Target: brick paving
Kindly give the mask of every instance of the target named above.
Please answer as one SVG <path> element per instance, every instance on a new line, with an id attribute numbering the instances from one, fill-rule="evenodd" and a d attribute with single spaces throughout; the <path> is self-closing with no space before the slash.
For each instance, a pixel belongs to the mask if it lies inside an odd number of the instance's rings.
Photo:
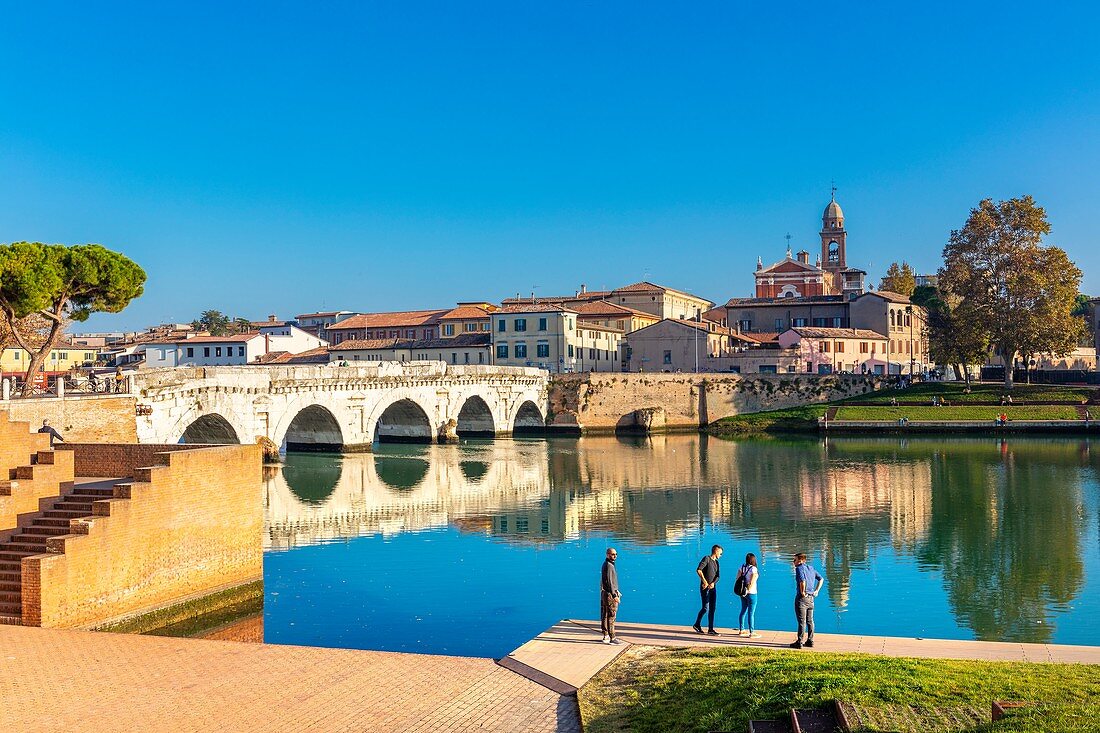
<path id="1" fill-rule="evenodd" d="M 39 731 L 93 731 L 97 733 L 224 731 L 273 733 L 279 731 L 559 731 L 566 733 L 581 731 L 575 698 L 558 694 L 485 659 L 272 645 L 4 626 L 0 628 L 0 730 Z"/>

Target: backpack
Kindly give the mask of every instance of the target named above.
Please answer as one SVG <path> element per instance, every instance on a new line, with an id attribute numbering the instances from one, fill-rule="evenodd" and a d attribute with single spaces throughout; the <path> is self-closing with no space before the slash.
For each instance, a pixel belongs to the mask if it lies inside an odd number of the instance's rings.
<path id="1" fill-rule="evenodd" d="M 735 581 L 733 591 L 735 595 L 742 597 L 747 595 L 749 583 L 747 577 L 746 578 L 748 565 L 743 565 L 740 569 L 737 577 Z"/>

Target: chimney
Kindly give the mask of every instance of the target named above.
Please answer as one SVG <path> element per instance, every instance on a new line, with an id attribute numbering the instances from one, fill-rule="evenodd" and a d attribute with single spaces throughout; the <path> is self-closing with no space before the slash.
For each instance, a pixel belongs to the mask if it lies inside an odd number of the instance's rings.
<path id="1" fill-rule="evenodd" d="M 809 253 L 804 250 L 797 252 L 797 261 L 804 264 L 808 264 L 809 260 Z"/>
<path id="2" fill-rule="evenodd" d="M 277 316 L 274 314 L 270 314 L 268 317 L 269 322 L 273 322 L 271 323 L 277 322 Z"/>
<path id="3" fill-rule="evenodd" d="M 582 283 L 580 287 L 580 294 L 585 294 L 587 291 L 586 284 Z"/>

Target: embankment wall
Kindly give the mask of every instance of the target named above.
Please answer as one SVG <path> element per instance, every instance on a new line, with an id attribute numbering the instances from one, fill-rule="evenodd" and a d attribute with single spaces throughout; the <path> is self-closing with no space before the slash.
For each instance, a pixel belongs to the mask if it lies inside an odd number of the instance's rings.
<path id="1" fill-rule="evenodd" d="M 850 375 L 770 375 L 631 373 L 587 373 L 554 376 L 549 389 L 551 423 L 558 427 L 577 426 L 584 432 L 687 430 L 702 428 L 719 419 L 734 415 L 780 409 L 854 396 L 877 390 L 883 383 L 874 377 Z"/>
<path id="2" fill-rule="evenodd" d="M 58 430 L 66 441 L 85 442 L 113 442 L 118 443 L 137 442 L 136 414 L 136 398 L 132 396 L 95 395 L 75 397 L 38 397 L 14 399 L 0 403 L 0 409 L 8 412 L 12 420 L 26 421 L 35 429 L 41 426 L 43 419 L 48 419 L 53 427 Z"/>

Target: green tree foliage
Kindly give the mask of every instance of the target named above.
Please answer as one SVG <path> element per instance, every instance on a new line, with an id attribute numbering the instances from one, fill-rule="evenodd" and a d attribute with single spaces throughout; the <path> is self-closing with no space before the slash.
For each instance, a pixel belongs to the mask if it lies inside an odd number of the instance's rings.
<path id="1" fill-rule="evenodd" d="M 1018 355 L 1029 356 L 1039 354 L 1065 355 L 1076 346 L 1083 332 L 1083 320 L 1072 315 L 1082 274 L 1061 248 L 1043 244 L 1043 237 L 1051 231 L 1045 212 L 1030 196 L 998 202 L 986 199 L 973 209 L 962 229 L 953 231 L 944 250 L 944 266 L 940 274 L 940 289 L 946 295 L 959 300 L 955 310 L 963 312 L 981 328 L 1005 364 L 1005 387 L 1011 388 L 1015 361 Z"/>
<path id="2" fill-rule="evenodd" d="M 68 246 L 35 242 L 17 242 L 0 246 L 0 310 L 15 342 L 31 354 L 24 390 L 26 395 L 51 349 L 56 346 L 68 321 L 84 322 L 92 313 L 103 312 L 117 313 L 142 294 L 146 275 L 138 265 L 123 255 L 95 243 Z M 40 338 L 36 339 L 34 325 L 42 323 L 32 315 L 48 321 L 48 326 L 38 331 Z"/>
<path id="3" fill-rule="evenodd" d="M 911 296 L 916 288 L 915 274 L 912 268 L 908 263 L 903 261 L 900 265 L 896 262 L 892 263 L 888 268 L 885 275 L 880 282 L 880 290 L 898 293 L 902 295 Z"/>
<path id="4" fill-rule="evenodd" d="M 207 310 L 202 312 L 199 318 L 194 320 L 191 324 L 194 329 L 208 332 L 214 336 L 225 336 L 248 332 L 254 330 L 249 319 L 241 317 L 231 317 L 216 310 Z"/>
<path id="5" fill-rule="evenodd" d="M 935 363 L 953 366 L 956 378 L 969 380 L 970 375 L 966 365 L 983 362 L 988 354 L 989 344 L 988 335 L 979 316 L 968 302 L 951 296 L 943 297 L 936 288 L 930 288 L 932 294 L 922 293 L 923 304 L 928 313 L 928 332 L 930 355 Z"/>

